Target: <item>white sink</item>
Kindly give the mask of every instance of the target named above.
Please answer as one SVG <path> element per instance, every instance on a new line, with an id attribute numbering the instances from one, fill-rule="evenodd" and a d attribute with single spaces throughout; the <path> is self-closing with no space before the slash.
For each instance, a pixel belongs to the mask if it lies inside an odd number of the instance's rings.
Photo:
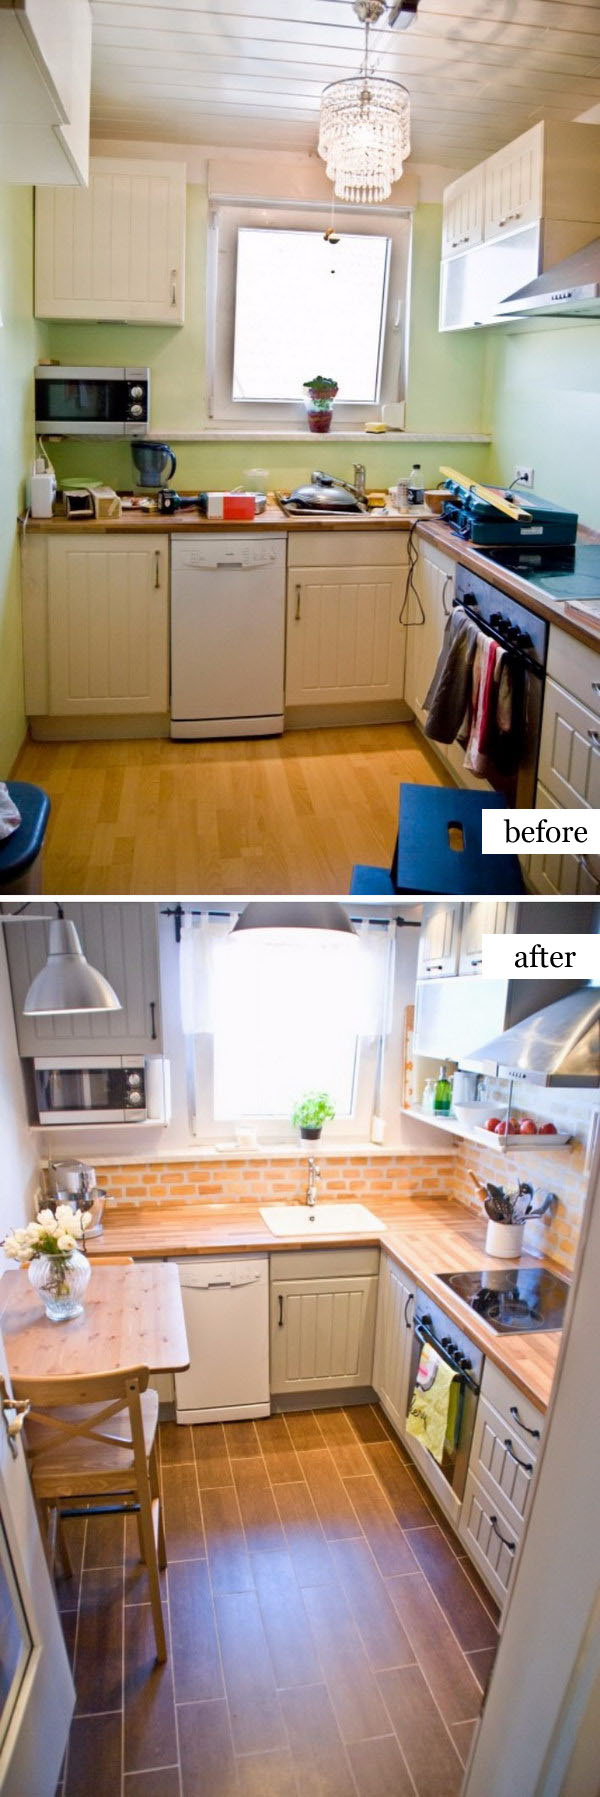
<path id="1" fill-rule="evenodd" d="M 371 1235 L 379 1232 L 386 1227 L 376 1215 L 359 1203 L 329 1203 L 323 1202 L 311 1208 L 304 1204 L 262 1206 L 259 1213 L 275 1236 L 311 1237 L 341 1235 Z"/>

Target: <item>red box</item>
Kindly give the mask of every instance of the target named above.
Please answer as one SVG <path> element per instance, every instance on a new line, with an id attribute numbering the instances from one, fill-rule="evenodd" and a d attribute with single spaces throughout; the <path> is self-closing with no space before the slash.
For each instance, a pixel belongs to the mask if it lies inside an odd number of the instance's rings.
<path id="1" fill-rule="evenodd" d="M 256 512 L 256 502 L 253 494 L 245 494 L 225 493 L 223 499 L 223 520 L 249 520 L 254 519 Z"/>

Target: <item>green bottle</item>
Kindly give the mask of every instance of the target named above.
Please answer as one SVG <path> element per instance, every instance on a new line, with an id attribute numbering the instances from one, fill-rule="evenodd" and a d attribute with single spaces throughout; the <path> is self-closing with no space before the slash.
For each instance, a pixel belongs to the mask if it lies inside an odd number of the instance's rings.
<path id="1" fill-rule="evenodd" d="M 452 1094 L 452 1087 L 446 1071 L 446 1063 L 441 1066 L 435 1088 L 433 1109 L 435 1114 L 447 1115 L 451 1112 Z"/>

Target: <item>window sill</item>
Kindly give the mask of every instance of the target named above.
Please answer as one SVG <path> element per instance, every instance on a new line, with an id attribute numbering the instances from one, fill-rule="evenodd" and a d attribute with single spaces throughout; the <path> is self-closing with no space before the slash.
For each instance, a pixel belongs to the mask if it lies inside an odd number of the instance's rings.
<path id="1" fill-rule="evenodd" d="M 125 1147 L 119 1154 L 105 1155 L 95 1147 L 94 1151 L 103 1168 L 122 1165 L 141 1166 L 155 1162 L 166 1163 L 236 1162 L 240 1164 L 250 1162 L 294 1161 L 311 1154 L 322 1160 L 372 1159 L 435 1158 L 451 1150 L 441 1146 L 409 1145 L 391 1141 L 381 1146 L 367 1141 L 347 1141 L 339 1140 L 332 1144 L 309 1142 L 296 1144 L 266 1143 L 251 1149 L 240 1148 L 233 1143 L 193 1145 L 185 1149 L 172 1149 L 167 1145 L 138 1154 L 131 1154 Z"/>
<path id="2" fill-rule="evenodd" d="M 260 425 L 242 430 L 226 424 L 218 424 L 198 431 L 171 429 L 166 425 L 160 430 L 150 431 L 145 440 L 149 442 L 162 442 L 166 439 L 175 442 L 301 442 L 316 449 L 335 442 L 383 443 L 396 446 L 403 443 L 469 443 L 486 445 L 492 442 L 491 433 L 456 433 L 449 430 L 441 431 L 414 432 L 390 429 L 381 433 L 374 433 L 363 428 L 351 430 L 337 429 L 324 436 L 319 436 L 304 429 L 281 430 Z"/>

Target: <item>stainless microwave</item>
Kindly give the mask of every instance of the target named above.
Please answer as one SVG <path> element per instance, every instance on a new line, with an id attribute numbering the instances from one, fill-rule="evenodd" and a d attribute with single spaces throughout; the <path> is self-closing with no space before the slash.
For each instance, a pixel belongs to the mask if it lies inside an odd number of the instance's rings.
<path id="1" fill-rule="evenodd" d="M 148 368 L 45 365 L 35 367 L 35 426 L 37 435 L 100 436 L 145 437 L 148 431 L 150 400 L 150 374 Z"/>
<path id="2" fill-rule="evenodd" d="M 34 1077 L 37 1109 L 40 1125 L 62 1125 L 76 1123 L 125 1123 L 147 1120 L 146 1064 L 143 1056 L 107 1056 L 86 1058 L 57 1056 L 34 1059 Z"/>

